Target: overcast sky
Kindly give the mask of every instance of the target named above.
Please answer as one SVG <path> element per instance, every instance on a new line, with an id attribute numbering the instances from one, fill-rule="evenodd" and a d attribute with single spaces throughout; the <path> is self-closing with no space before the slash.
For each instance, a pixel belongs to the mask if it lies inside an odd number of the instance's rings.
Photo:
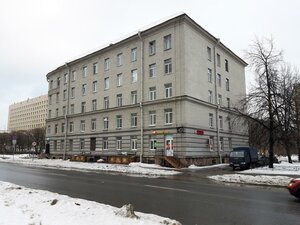
<path id="1" fill-rule="evenodd" d="M 93 50 L 97 50 L 106 44 L 112 42 L 153 23 L 183 11 L 214 36 L 220 38 L 222 42 L 239 56 L 244 58 L 244 52 L 255 37 L 273 37 L 277 48 L 284 50 L 284 59 L 293 65 L 299 67 L 300 58 L 299 54 L 300 26 L 300 0 L 294 0 L 157 0 L 27 0 L 0 0 L 0 77 L 1 81 L 0 94 L 0 130 L 7 130 L 8 108 L 10 104 L 21 101 L 47 93 L 48 85 L 46 79 L 46 74 L 64 63 Z M 248 81 L 252 75 L 247 70 L 246 75 Z"/>

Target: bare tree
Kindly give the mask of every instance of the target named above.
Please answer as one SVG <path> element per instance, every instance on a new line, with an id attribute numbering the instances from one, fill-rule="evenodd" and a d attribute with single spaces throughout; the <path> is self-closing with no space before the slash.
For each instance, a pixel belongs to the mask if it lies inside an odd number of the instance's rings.
<path id="1" fill-rule="evenodd" d="M 269 167 L 273 169 L 274 143 L 275 143 L 274 136 L 274 132 L 277 125 L 274 116 L 275 112 L 274 111 L 277 105 L 276 100 L 277 93 L 276 92 L 277 88 L 276 87 L 278 79 L 278 69 L 279 65 L 282 60 L 282 52 L 275 49 L 274 44 L 272 39 L 266 39 L 260 40 L 257 38 L 252 44 L 247 52 L 247 58 L 251 66 L 254 70 L 256 75 L 256 85 L 252 88 L 247 96 L 241 101 L 242 105 L 242 109 L 238 109 L 239 113 L 248 119 L 252 120 L 259 124 L 267 130 L 269 134 Z"/>

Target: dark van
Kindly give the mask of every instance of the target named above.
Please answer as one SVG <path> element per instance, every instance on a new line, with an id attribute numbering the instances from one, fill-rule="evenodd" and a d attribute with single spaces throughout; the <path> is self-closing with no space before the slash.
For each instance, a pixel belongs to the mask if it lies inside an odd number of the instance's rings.
<path id="1" fill-rule="evenodd" d="M 236 167 L 239 167 L 241 169 L 248 169 L 253 166 L 257 165 L 258 161 L 258 153 L 256 148 L 246 147 L 237 147 L 232 149 L 234 150 L 230 152 L 229 160 L 231 168 L 232 167 L 234 171 Z"/>

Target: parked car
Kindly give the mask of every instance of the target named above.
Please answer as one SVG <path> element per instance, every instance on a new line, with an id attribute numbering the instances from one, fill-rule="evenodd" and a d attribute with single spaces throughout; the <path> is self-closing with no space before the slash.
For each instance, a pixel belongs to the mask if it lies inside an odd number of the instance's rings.
<path id="1" fill-rule="evenodd" d="M 262 155 L 258 155 L 258 165 L 261 166 L 265 166 L 269 164 L 269 156 Z M 273 163 L 282 163 L 278 160 L 277 156 L 274 156 L 273 159 Z"/>
<path id="2" fill-rule="evenodd" d="M 258 161 L 258 154 L 257 149 L 249 147 L 237 147 L 232 149 L 234 150 L 230 152 L 229 159 L 230 165 L 234 171 L 236 167 L 239 167 L 241 169 L 248 169 L 253 166 L 257 165 Z"/>
<path id="3" fill-rule="evenodd" d="M 300 198 L 300 178 L 294 178 L 296 179 L 292 179 L 288 185 L 288 189 L 291 195 L 296 196 L 294 197 Z"/>

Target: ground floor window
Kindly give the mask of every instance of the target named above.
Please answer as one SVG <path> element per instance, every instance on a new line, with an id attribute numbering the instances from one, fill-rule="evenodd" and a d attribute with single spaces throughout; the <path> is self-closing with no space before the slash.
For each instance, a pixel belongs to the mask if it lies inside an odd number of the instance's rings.
<path id="1" fill-rule="evenodd" d="M 151 137 L 150 138 L 150 150 L 156 150 L 157 149 L 156 145 L 157 141 L 155 138 Z"/>
<path id="2" fill-rule="evenodd" d="M 64 140 L 61 140 L 61 146 L 60 147 L 61 151 L 63 151 L 65 146 L 64 147 L 65 143 Z"/>
<path id="3" fill-rule="evenodd" d="M 85 140 L 84 139 L 80 139 L 80 150 L 84 150 L 85 146 Z"/>
<path id="4" fill-rule="evenodd" d="M 122 148 L 122 137 L 117 137 L 116 140 L 116 148 L 117 150 L 121 150 Z"/>
<path id="5" fill-rule="evenodd" d="M 131 139 L 131 150 L 137 150 L 137 137 L 136 136 L 132 136 Z"/>
<path id="6" fill-rule="evenodd" d="M 108 138 L 106 137 L 104 138 L 103 139 L 103 150 L 108 150 Z"/>
<path id="7" fill-rule="evenodd" d="M 58 141 L 54 140 L 53 147 L 54 151 L 58 150 L 57 149 L 57 142 Z"/>
<path id="8" fill-rule="evenodd" d="M 73 149 L 73 139 L 69 139 L 69 150 L 72 151 Z"/>

